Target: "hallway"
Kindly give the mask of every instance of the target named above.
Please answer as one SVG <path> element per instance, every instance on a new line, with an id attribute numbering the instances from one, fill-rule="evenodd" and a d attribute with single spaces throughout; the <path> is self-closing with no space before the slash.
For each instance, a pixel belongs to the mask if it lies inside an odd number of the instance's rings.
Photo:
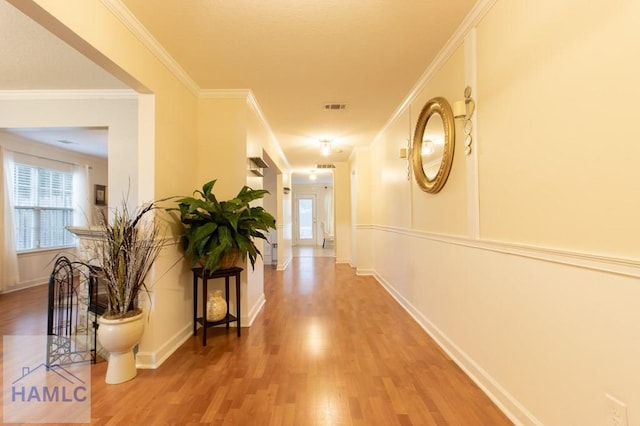
<path id="1" fill-rule="evenodd" d="M 322 246 L 308 246 L 300 245 L 292 247 L 292 253 L 293 257 L 335 257 L 335 252 L 333 243 L 328 243 L 324 249 Z"/>
<path id="2" fill-rule="evenodd" d="M 137 379 L 118 385 L 104 385 L 105 361 L 92 366 L 92 424 L 322 425 L 507 425 L 511 423 L 438 347 L 415 322 L 372 277 L 357 276 L 348 265 L 336 265 L 331 257 L 294 257 L 289 268 L 282 273 L 265 267 L 265 305 L 250 328 L 243 329 L 242 338 L 222 328 L 208 330 L 208 347 L 202 347 L 200 337 L 189 338 L 158 370 L 139 370 Z M 0 296 L 0 330 L 5 334 L 36 333 L 45 331 L 46 288 L 43 286 Z"/>

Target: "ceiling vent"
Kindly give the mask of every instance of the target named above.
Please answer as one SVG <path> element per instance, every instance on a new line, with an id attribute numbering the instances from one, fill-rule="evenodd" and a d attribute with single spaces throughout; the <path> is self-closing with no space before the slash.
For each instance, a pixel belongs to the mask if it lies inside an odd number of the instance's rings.
<path id="1" fill-rule="evenodd" d="M 346 104 L 334 103 L 326 103 L 328 104 L 324 104 L 324 110 L 326 111 L 345 110 L 346 108 Z"/>
<path id="2" fill-rule="evenodd" d="M 334 169 L 335 167 L 335 165 L 333 164 L 317 164 L 317 169 Z"/>

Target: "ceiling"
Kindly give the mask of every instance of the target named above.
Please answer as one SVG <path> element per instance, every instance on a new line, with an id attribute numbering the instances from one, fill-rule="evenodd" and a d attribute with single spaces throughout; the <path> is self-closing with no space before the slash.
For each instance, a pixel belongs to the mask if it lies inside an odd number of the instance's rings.
<path id="1" fill-rule="evenodd" d="M 192 0 L 188 1 L 107 0 L 125 5 L 139 22 L 202 89 L 251 89 L 294 171 L 307 173 L 317 165 L 347 160 L 353 148 L 368 146 L 409 94 L 418 80 L 474 4 L 474 0 L 325 0 L 321 1 L 301 0 Z M 14 9 L 4 0 L 0 2 L 0 90 L 50 89 L 123 89 L 123 84 Z M 320 142 L 323 138 L 333 141 L 333 152 L 325 157 L 320 154 Z M 346 109 L 325 111 L 324 104 L 346 104 Z"/>

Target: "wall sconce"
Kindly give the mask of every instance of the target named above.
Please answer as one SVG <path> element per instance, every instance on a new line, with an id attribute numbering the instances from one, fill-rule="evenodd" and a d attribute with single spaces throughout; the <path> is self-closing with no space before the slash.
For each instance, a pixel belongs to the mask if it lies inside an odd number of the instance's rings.
<path id="1" fill-rule="evenodd" d="M 471 134 L 473 126 L 472 119 L 475 109 L 475 102 L 471 96 L 472 91 L 471 87 L 467 86 L 464 92 L 465 100 L 455 102 L 453 108 L 454 118 L 464 120 L 465 148 L 465 154 L 470 155 L 472 151 L 472 136 Z"/>
<path id="2" fill-rule="evenodd" d="M 310 180 L 315 181 L 317 179 L 317 175 L 315 174 L 315 170 L 311 170 L 309 177 Z"/>

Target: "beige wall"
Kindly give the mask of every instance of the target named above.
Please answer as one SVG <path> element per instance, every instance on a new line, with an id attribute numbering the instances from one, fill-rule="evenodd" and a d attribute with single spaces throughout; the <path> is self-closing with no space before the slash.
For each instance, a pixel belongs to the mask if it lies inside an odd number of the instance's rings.
<path id="1" fill-rule="evenodd" d="M 375 192 L 372 185 L 372 177 L 374 173 L 374 165 L 383 163 L 372 162 L 372 149 L 357 149 L 352 157 L 350 175 L 351 173 L 351 231 L 353 236 L 350 249 L 351 255 L 351 265 L 356 268 L 357 274 L 371 274 L 373 265 L 373 248 L 371 240 L 372 235 L 373 211 L 372 206 L 375 199 Z"/>
<path id="2" fill-rule="evenodd" d="M 119 77 L 133 88 L 144 93 L 153 93 L 153 104 L 145 103 L 140 115 L 149 126 L 149 109 L 155 118 L 150 129 L 137 129 L 147 140 L 136 149 L 138 160 L 137 174 L 153 170 L 153 174 L 138 175 L 137 179 L 153 182 L 140 186 L 155 195 L 156 199 L 175 195 L 190 194 L 197 184 L 196 174 L 197 142 L 197 99 L 193 92 L 173 75 L 100 0 L 92 0 L 71 3 L 44 0 L 13 2 L 13 4 L 46 28 Z M 137 359 L 139 366 L 157 367 L 191 334 L 192 310 L 191 278 L 187 263 L 180 260 L 182 255 L 176 242 L 167 244 L 150 280 L 153 290 L 149 319 Z M 125 161 L 128 157 L 120 153 L 112 162 Z M 110 173 L 109 186 L 116 191 L 116 187 Z M 150 137 L 155 143 L 147 143 Z"/>
<path id="3" fill-rule="evenodd" d="M 270 196 L 273 204 L 268 207 L 264 206 L 276 219 L 276 231 L 270 231 L 275 233 L 278 242 L 277 255 L 277 268 L 283 270 L 292 259 L 291 216 L 291 203 L 286 200 L 291 196 L 284 193 L 284 187 L 291 187 L 290 178 L 290 166 L 264 117 L 259 106 L 252 93 L 247 94 L 249 109 L 248 132 L 247 137 L 248 155 L 252 157 L 260 157 L 268 160 L 273 165 L 265 171 L 265 179 L 274 178 L 271 188 L 264 187 L 270 191 Z M 261 180 L 254 177 L 253 179 Z"/>
<path id="4" fill-rule="evenodd" d="M 373 170 L 372 183 L 379 190 L 372 202 L 374 275 L 459 364 L 517 424 L 579 425 L 607 425 L 612 415 L 605 395 L 609 394 L 628 404 L 629 424 L 640 423 L 640 371 L 639 310 L 635 308 L 640 297 L 637 239 L 640 229 L 639 175 L 636 164 L 640 149 L 634 140 L 640 61 L 633 52 L 640 51 L 639 2 L 571 2 L 498 0 L 485 16 L 472 15 L 467 23 L 478 21 L 477 31 L 464 27 L 443 50 L 442 60 L 426 70 L 424 83 L 416 93 L 409 94 L 409 107 L 399 112 L 373 144 L 372 161 L 382 166 Z M 449 181 L 438 195 L 425 194 L 413 183 L 402 179 L 407 163 L 398 159 L 398 150 L 412 131 L 422 104 L 433 96 L 446 96 L 451 103 L 461 99 L 465 85 L 471 82 L 478 107 L 474 127 L 477 133 L 472 156 L 464 156 L 461 122 L 456 123 L 457 145 Z M 491 2 L 482 2 L 474 14 Z"/>
<path id="5" fill-rule="evenodd" d="M 334 172 L 334 208 L 335 212 L 334 221 L 335 245 L 335 254 L 337 263 L 351 263 L 351 241 L 352 237 L 351 220 L 351 178 L 350 167 L 348 163 L 337 162 Z"/>
<path id="6" fill-rule="evenodd" d="M 246 100 L 241 98 L 206 98 L 199 100 L 198 119 L 198 145 L 197 174 L 200 185 L 214 179 L 218 179 L 213 189 L 217 197 L 222 200 L 234 197 L 247 181 L 247 109 Z"/>
<path id="7" fill-rule="evenodd" d="M 418 190 L 417 186 L 408 179 L 408 166 L 410 158 L 400 159 L 400 150 L 408 147 L 409 142 L 412 138 L 411 117 L 408 107 L 393 121 L 389 125 L 376 142 L 371 153 L 372 163 L 379 166 L 371 169 L 372 188 L 377 188 L 378 197 L 373 198 L 371 202 L 374 207 L 371 216 L 374 223 L 382 225 L 409 228 L 411 224 L 412 210 L 407 203 L 413 191 Z M 381 201 L 390 207 L 386 208 L 378 208 Z"/>
<path id="8" fill-rule="evenodd" d="M 508 241 L 515 240 L 531 244 L 626 257 L 637 255 L 637 237 L 640 233 L 640 206 L 631 194 L 640 191 L 636 162 L 640 155 L 640 144 L 632 143 L 637 115 L 637 77 L 640 73 L 640 62 L 633 53 L 638 50 L 638 2 L 564 2 L 560 5 L 550 1 L 537 2 L 535 6 L 516 1 L 498 3 L 478 27 L 478 94 L 481 168 L 480 173 L 482 233 L 486 238 Z"/>
<path id="9" fill-rule="evenodd" d="M 370 157 L 384 166 L 372 171 L 371 182 L 382 189 L 371 201 L 372 272 L 475 381 L 519 424 L 604 424 L 607 392 L 629 404 L 629 424 L 640 423 L 640 384 L 638 329 L 640 323 L 637 244 L 639 208 L 636 159 L 640 150 L 634 140 L 637 91 L 640 4 L 634 1 L 604 2 L 499 0 L 477 26 L 477 63 L 471 63 L 460 43 L 446 46 L 448 53 L 431 71 L 426 82 L 373 145 Z M 207 175 L 203 156 L 214 149 L 205 138 L 216 130 L 202 119 L 215 120 L 228 113 L 243 115 L 234 105 L 218 112 L 216 105 L 203 104 L 97 0 L 70 3 L 51 0 L 20 2 L 19 7 L 137 88 L 154 93 L 154 189 L 157 196 L 190 193 Z M 478 106 L 477 123 L 478 178 L 460 151 L 460 137 L 448 185 L 437 196 L 420 192 L 414 183 L 403 179 L 406 163 L 397 159 L 397 148 L 410 136 L 420 108 L 430 96 L 446 96 L 452 102 L 461 98 L 469 69 L 477 69 L 477 83 L 473 87 Z M 176 247 L 167 249 L 158 265 L 151 316 L 138 358 L 155 366 L 189 335 L 191 315 L 188 268 L 169 268 L 179 255 Z M 336 260 L 351 262 L 351 165 L 338 164 L 335 175 L 336 205 Z M 479 239 L 467 227 L 474 212 L 469 199 L 470 183 L 479 187 Z M 64 29 L 34 5 L 40 5 L 71 30 Z M 229 155 L 246 150 L 245 146 L 229 146 Z M 230 180 L 242 179 L 230 170 Z"/>
<path id="10" fill-rule="evenodd" d="M 429 194 L 422 192 L 413 179 L 411 185 L 412 198 L 411 199 L 413 228 L 424 231 L 455 235 L 467 235 L 466 210 L 466 181 L 465 160 L 463 138 L 459 137 L 456 142 L 451 171 L 447 183 L 437 195 Z M 414 138 L 416 122 L 423 107 L 428 100 L 438 96 L 445 97 L 453 108 L 453 102 L 461 98 L 464 87 L 464 60 L 463 49 L 459 47 L 433 78 L 416 97 L 410 106 L 412 144 Z M 462 127 L 456 122 L 456 131 L 462 134 Z"/>

